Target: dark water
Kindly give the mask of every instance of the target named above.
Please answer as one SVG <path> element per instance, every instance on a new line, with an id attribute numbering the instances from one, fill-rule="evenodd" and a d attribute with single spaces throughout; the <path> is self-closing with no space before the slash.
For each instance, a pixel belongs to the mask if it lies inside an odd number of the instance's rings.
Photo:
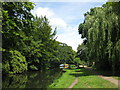
<path id="1" fill-rule="evenodd" d="M 44 72 L 37 71 L 27 72 L 22 74 L 12 75 L 3 76 L 2 87 L 5 88 L 48 88 L 49 85 L 53 83 L 53 81 L 57 79 L 62 75 L 62 71 L 59 69 L 51 69 L 53 70 L 42 71 Z"/>

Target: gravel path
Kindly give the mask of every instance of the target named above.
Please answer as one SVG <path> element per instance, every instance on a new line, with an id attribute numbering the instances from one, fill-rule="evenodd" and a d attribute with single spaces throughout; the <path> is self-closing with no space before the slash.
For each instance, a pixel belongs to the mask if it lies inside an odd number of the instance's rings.
<path id="1" fill-rule="evenodd" d="M 67 89 L 67 90 L 71 90 L 72 87 L 78 83 L 78 75 L 76 71 L 76 77 L 74 81 Z"/>
<path id="2" fill-rule="evenodd" d="M 99 77 L 100 77 L 111 82 L 112 83 L 113 83 L 118 86 L 120 86 L 120 80 L 117 80 L 111 77 L 110 77 L 99 75 Z"/>
<path id="3" fill-rule="evenodd" d="M 91 71 L 93 74 L 98 75 L 98 77 L 100 77 L 106 80 L 111 82 L 112 83 L 116 85 L 120 88 L 120 80 L 117 80 L 111 77 L 107 76 L 100 75 L 99 73 L 93 70 L 92 69 L 92 68 L 85 67 L 86 69 Z"/>

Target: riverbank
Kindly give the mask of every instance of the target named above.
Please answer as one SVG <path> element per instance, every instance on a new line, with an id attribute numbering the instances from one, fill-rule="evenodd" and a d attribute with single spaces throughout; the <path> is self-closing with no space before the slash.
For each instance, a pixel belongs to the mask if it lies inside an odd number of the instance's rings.
<path id="1" fill-rule="evenodd" d="M 66 72 L 58 79 L 53 82 L 49 87 L 52 88 L 66 88 L 71 85 L 72 82 L 74 81 L 75 77 L 69 74 L 75 73 L 73 72 L 76 70 L 72 69 L 74 70 L 65 69 Z"/>
<path id="2" fill-rule="evenodd" d="M 58 80 L 54 80 L 56 81 L 48 87 L 53 88 L 67 88 L 74 82 L 76 78 L 76 74 L 77 74 L 78 82 L 72 87 L 75 88 L 118 88 L 117 86 L 109 81 L 106 80 L 102 78 L 97 75 L 93 74 L 91 71 L 84 68 L 80 68 L 82 69 L 65 69 L 66 71 Z"/>

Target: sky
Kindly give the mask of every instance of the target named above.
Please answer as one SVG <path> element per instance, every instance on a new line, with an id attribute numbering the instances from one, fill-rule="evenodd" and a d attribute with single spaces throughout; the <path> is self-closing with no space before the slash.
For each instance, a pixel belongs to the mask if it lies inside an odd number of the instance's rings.
<path id="1" fill-rule="evenodd" d="M 83 39 L 81 39 L 81 35 L 78 34 L 78 27 L 80 23 L 83 23 L 84 19 L 84 13 L 85 13 L 91 9 L 92 8 L 96 7 L 100 7 L 104 4 L 105 4 L 106 1 L 102 1 L 104 2 L 35 2 L 36 6 L 35 6 L 34 10 L 32 10 L 33 15 L 37 15 L 38 17 L 42 16 L 46 16 L 48 19 L 49 23 L 51 26 L 53 30 L 57 27 L 57 33 L 56 35 L 57 39 L 55 40 L 62 42 L 62 43 L 66 43 L 67 45 L 72 47 L 73 49 L 73 50 L 77 51 L 77 49 L 78 45 L 82 43 L 83 41 Z"/>

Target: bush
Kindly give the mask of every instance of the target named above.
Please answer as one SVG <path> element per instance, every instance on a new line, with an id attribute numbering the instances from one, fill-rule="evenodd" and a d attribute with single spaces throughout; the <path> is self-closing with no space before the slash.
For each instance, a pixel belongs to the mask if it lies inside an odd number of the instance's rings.
<path id="1" fill-rule="evenodd" d="M 32 65 L 30 65 L 30 69 L 33 70 L 38 70 L 38 68 L 36 66 Z"/>
<path id="2" fill-rule="evenodd" d="M 21 56 L 21 53 L 15 50 L 14 51 L 10 51 L 11 55 L 12 53 L 10 64 L 12 67 L 12 72 L 15 73 L 22 73 L 22 72 L 27 70 L 27 63 L 25 58 L 22 54 Z"/>
<path id="3" fill-rule="evenodd" d="M 15 50 L 13 51 L 6 52 L 10 54 L 6 54 L 10 56 L 5 56 L 8 57 L 4 59 L 8 59 L 4 61 L 3 64 L 3 72 L 8 73 L 12 73 L 10 74 L 17 73 L 21 73 L 27 70 L 27 65 L 28 67 L 26 60 L 24 56 L 22 55 L 21 54 L 19 51 Z"/>
<path id="4" fill-rule="evenodd" d="M 8 73 L 10 69 L 9 61 L 8 63 L 6 60 L 6 62 L 2 64 L 2 70 L 4 73 Z"/>

